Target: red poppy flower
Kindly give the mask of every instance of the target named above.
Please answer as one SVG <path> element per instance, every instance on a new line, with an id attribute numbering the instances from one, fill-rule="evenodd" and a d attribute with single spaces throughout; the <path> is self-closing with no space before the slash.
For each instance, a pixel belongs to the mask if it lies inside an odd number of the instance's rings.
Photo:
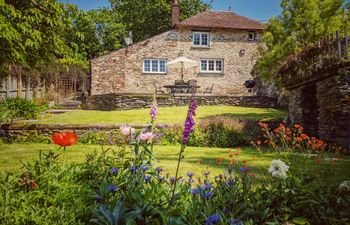
<path id="1" fill-rule="evenodd" d="M 34 190 L 38 188 L 38 184 L 33 181 L 31 183 L 31 188 Z"/>
<path id="2" fill-rule="evenodd" d="M 63 147 L 74 145 L 77 143 L 78 139 L 77 135 L 75 133 L 65 132 L 55 132 L 53 136 L 52 135 L 52 139 L 54 143 Z"/>

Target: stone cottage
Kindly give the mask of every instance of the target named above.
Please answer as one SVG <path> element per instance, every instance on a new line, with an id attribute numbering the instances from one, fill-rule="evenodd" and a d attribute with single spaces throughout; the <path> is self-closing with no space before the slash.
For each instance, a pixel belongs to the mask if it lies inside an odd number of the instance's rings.
<path id="1" fill-rule="evenodd" d="M 91 95 L 97 95 L 115 93 L 119 94 L 128 93 L 154 93 L 156 87 L 168 91 L 162 86 L 171 84 L 180 79 L 180 71 L 173 70 L 166 67 L 166 63 L 175 59 L 181 55 L 185 57 L 198 62 L 198 68 L 191 69 L 184 71 L 184 80 L 196 80 L 200 87 L 199 92 L 212 87 L 212 93 L 216 95 L 246 95 L 247 89 L 242 85 L 246 80 L 251 79 L 251 71 L 257 60 L 257 49 L 265 26 L 258 21 L 236 14 L 230 11 L 205 11 L 183 21 L 179 21 L 180 10 L 177 0 L 174 0 L 172 7 L 172 29 L 150 38 L 91 60 Z"/>

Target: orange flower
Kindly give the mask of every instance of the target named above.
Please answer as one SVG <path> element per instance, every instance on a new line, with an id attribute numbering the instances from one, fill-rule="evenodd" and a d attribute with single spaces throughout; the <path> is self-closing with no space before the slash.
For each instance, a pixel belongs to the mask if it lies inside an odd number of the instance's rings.
<path id="1" fill-rule="evenodd" d="M 290 141 L 291 141 L 291 138 L 289 136 L 285 136 L 285 140 Z"/>
<path id="2" fill-rule="evenodd" d="M 256 143 L 259 145 L 261 145 L 261 141 L 259 139 Z"/>
<path id="3" fill-rule="evenodd" d="M 232 166 L 235 164 L 235 160 L 233 159 L 231 159 L 229 164 Z"/>
<path id="4" fill-rule="evenodd" d="M 34 190 L 38 188 L 38 184 L 36 184 L 33 180 L 31 183 L 31 188 Z"/>
<path id="5" fill-rule="evenodd" d="M 309 138 L 307 134 L 301 134 L 301 138 L 305 140 Z"/>
<path id="6" fill-rule="evenodd" d="M 297 136 L 296 141 L 301 142 L 303 141 L 302 137 L 298 137 Z"/>
<path id="7" fill-rule="evenodd" d="M 233 156 L 233 154 L 229 154 L 229 158 L 232 158 Z"/>
<path id="8" fill-rule="evenodd" d="M 65 132 L 55 132 L 51 139 L 53 140 L 54 144 L 61 145 L 59 146 L 64 147 L 74 145 L 77 143 L 78 139 L 77 135 L 75 133 Z"/>
<path id="9" fill-rule="evenodd" d="M 260 127 L 265 128 L 269 127 L 268 126 L 268 125 L 269 124 L 260 122 L 258 123 Z"/>
<path id="10" fill-rule="evenodd" d="M 239 151 L 242 149 L 238 147 L 237 146 L 236 150 Z"/>
<path id="11" fill-rule="evenodd" d="M 317 158 L 315 161 L 315 163 L 320 164 L 321 161 L 320 158 Z"/>
<path id="12" fill-rule="evenodd" d="M 238 155 L 239 153 L 239 151 L 237 151 L 232 154 L 234 155 Z"/>
<path id="13" fill-rule="evenodd" d="M 245 164 L 248 162 L 245 160 L 241 161 Z"/>

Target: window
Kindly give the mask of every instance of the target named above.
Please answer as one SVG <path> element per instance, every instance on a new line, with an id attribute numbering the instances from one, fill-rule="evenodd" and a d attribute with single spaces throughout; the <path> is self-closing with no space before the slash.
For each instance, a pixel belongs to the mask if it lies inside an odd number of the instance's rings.
<path id="1" fill-rule="evenodd" d="M 146 73 L 154 73 L 165 74 L 166 72 L 166 68 L 165 63 L 166 65 L 166 60 L 162 59 L 145 59 L 143 65 L 143 72 Z"/>
<path id="2" fill-rule="evenodd" d="M 256 36 L 254 32 L 249 32 L 248 35 L 248 40 L 251 41 L 255 41 L 256 37 L 254 36 Z"/>
<path id="3" fill-rule="evenodd" d="M 209 41 L 210 43 L 209 36 L 210 36 L 208 32 L 193 32 L 193 36 L 192 41 L 193 46 L 198 47 L 209 47 Z"/>
<path id="4" fill-rule="evenodd" d="M 201 68 L 200 72 L 205 73 L 223 73 L 223 63 L 224 65 L 223 59 L 202 59 L 201 62 Z"/>

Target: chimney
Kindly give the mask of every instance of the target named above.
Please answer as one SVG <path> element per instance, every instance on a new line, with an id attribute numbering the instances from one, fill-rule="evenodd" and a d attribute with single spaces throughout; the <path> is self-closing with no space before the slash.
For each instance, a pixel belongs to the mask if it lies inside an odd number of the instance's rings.
<path id="1" fill-rule="evenodd" d="M 172 27 L 174 27 L 178 22 L 179 24 L 180 18 L 180 8 L 178 3 L 177 0 L 174 0 L 172 6 Z"/>

